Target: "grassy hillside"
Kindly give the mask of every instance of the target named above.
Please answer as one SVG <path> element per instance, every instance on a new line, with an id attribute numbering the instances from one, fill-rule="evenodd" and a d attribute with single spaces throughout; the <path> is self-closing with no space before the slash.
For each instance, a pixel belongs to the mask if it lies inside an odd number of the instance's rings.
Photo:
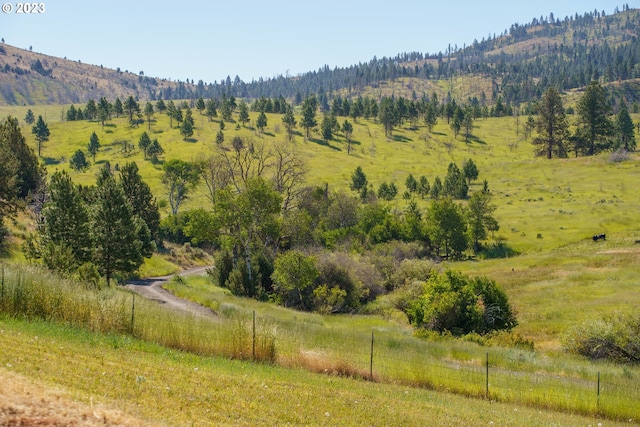
<path id="1" fill-rule="evenodd" d="M 0 391 L 19 380 L 18 390 L 28 389 L 30 384 L 36 384 L 40 393 L 65 397 L 67 403 L 63 412 L 54 412 L 57 407 L 44 397 L 30 408 L 28 397 L 12 406 L 12 400 L 1 403 L 0 407 L 9 407 L 0 418 L 27 412 L 29 421 L 41 420 L 37 415 L 49 420 L 48 425 L 56 425 L 51 420 L 83 407 L 85 416 L 99 416 L 105 425 L 278 425 L 288 423 L 295 425 L 401 425 L 405 426 L 432 425 L 446 426 L 463 425 L 519 425 L 538 426 L 555 425 L 572 426 L 597 425 L 597 419 L 521 406 L 460 397 L 416 388 L 346 379 L 265 365 L 207 357 L 199 357 L 115 335 L 107 336 L 92 334 L 77 329 L 41 323 L 25 323 L 1 319 L 0 324 L 0 377 L 2 381 Z M 608 426 L 628 424 L 605 421 Z"/>
<path id="2" fill-rule="evenodd" d="M 640 158 L 633 152 L 627 161 L 619 163 L 610 162 L 609 155 L 553 160 L 534 158 L 531 144 L 523 138 L 523 118 L 507 117 L 478 120 L 469 141 L 460 136 L 456 139 L 443 119 L 430 134 L 423 126 L 416 130 L 396 129 L 392 138 L 385 138 L 381 125 L 363 119 L 354 125 L 355 150 L 348 156 L 342 135 L 327 143 L 314 134 L 307 142 L 298 134 L 292 144 L 305 155 L 309 168 L 306 183 L 322 187 L 326 182 L 332 191 L 348 191 L 351 175 L 357 166 L 362 167 L 375 190 L 382 181 L 394 181 L 402 193 L 407 175 L 426 176 L 431 183 L 437 175 L 444 178 L 449 161 L 461 165 L 465 159 L 472 158 L 480 170 L 479 181 L 471 185 L 471 192 L 481 188 L 479 182 L 486 179 L 498 207 L 495 214 L 501 227 L 494 237 L 506 239 L 506 243 L 518 257 L 507 259 L 455 263 L 451 267 L 489 276 L 506 287 L 519 313 L 520 323 L 518 330 L 542 348 L 559 349 L 559 335 L 573 320 L 620 311 L 630 311 L 632 302 L 637 300 L 633 279 L 637 251 L 634 242 L 640 238 L 640 229 L 636 220 L 640 202 L 634 183 L 640 179 Z M 113 119 L 103 127 L 97 122 L 50 122 L 51 140 L 45 143 L 42 153 L 50 171 L 69 168 L 68 160 L 76 149 L 85 149 L 92 132 L 96 131 L 103 147 L 92 166 L 85 172 L 70 172 L 76 182 L 88 185 L 94 184 L 96 171 L 107 159 L 113 166 L 134 160 L 159 201 L 167 198 L 161 182 L 161 165 L 145 160 L 136 145 L 140 134 L 145 131 L 159 140 L 166 152 L 166 159 L 177 158 L 192 160 L 212 152 L 219 121 L 211 121 L 195 112 L 196 132 L 188 142 L 184 140 L 163 114 L 156 114 L 149 131 L 146 123 L 132 129 L 125 118 Z M 235 134 L 269 143 L 286 140 L 280 115 L 268 114 L 268 126 L 263 135 L 259 135 L 250 127 L 237 129 L 235 123 L 227 123 L 224 131 L 228 142 Z M 203 188 L 196 191 L 184 209 L 207 205 Z M 590 240 L 591 235 L 606 232 L 609 241 L 595 243 Z M 403 210 L 407 203 L 398 196 L 392 203 L 394 209 Z M 15 107 L 8 110 L 18 117 L 24 117 L 25 107 Z M 27 127 L 23 132 L 33 147 L 36 143 Z M 123 141 L 135 146 L 125 153 Z M 429 202 L 419 200 L 423 209 Z"/>

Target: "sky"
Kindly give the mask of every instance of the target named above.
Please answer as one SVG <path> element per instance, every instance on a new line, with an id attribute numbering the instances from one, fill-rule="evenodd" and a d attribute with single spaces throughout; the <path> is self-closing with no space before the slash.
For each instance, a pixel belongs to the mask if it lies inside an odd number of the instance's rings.
<path id="1" fill-rule="evenodd" d="M 598 10 L 611 14 L 625 3 L 632 8 L 640 7 L 640 1 L 546 0 L 529 1 L 479 0 L 438 1 L 424 0 L 310 0 L 306 1 L 276 0 L 148 1 L 144 0 L 42 1 L 43 13 L 17 14 L 18 2 L 1 0 L 0 35 L 7 44 L 54 56 L 136 73 L 143 71 L 146 76 L 209 83 L 238 75 L 244 82 L 281 75 L 293 76 L 324 67 L 343 67 L 404 52 L 443 53 L 449 45 L 461 47 L 508 29 L 514 23 L 524 24 L 551 13 L 557 18 Z"/>

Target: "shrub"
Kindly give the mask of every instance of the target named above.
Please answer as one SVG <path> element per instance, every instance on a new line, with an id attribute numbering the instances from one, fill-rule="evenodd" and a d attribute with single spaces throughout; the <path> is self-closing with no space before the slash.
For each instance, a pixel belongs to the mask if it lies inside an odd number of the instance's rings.
<path id="1" fill-rule="evenodd" d="M 624 363 L 640 363 L 640 315 L 634 314 L 586 321 L 569 329 L 562 339 L 562 344 L 565 350 L 571 353 L 582 355 L 591 359 L 602 359 Z"/>
<path id="2" fill-rule="evenodd" d="M 440 274 L 433 274 L 425 284 L 421 295 L 408 303 L 405 310 L 410 322 L 418 327 L 429 329 L 441 333 L 447 331 L 454 335 L 462 335 L 472 333 L 484 334 L 494 330 L 511 330 L 517 323 L 505 293 L 495 282 L 487 278 L 471 277 L 451 271 Z"/>

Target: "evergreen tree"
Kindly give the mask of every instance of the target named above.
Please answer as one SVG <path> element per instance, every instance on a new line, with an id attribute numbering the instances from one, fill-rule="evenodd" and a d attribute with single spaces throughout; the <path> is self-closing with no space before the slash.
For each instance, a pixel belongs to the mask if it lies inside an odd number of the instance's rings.
<path id="1" fill-rule="evenodd" d="M 141 178 L 136 162 L 126 163 L 120 170 L 120 182 L 127 199 L 132 207 L 132 213 L 139 216 L 145 223 L 148 228 L 152 239 L 159 243 L 160 239 L 160 214 L 157 202 L 151 191 L 150 186 Z"/>
<path id="2" fill-rule="evenodd" d="M 557 157 L 566 157 L 566 150 L 565 145 L 568 138 L 568 126 L 562 101 L 556 88 L 551 86 L 543 96 L 539 104 L 538 111 L 537 131 L 539 135 L 532 140 L 532 143 L 535 147 L 535 154 L 538 156 L 544 156 L 550 160 L 554 155 Z"/>
<path id="3" fill-rule="evenodd" d="M 418 187 L 418 183 L 411 173 L 409 174 L 406 179 L 405 183 L 406 187 L 410 194 L 417 192 Z"/>
<path id="4" fill-rule="evenodd" d="M 419 179 L 418 187 L 417 191 L 421 198 L 423 199 L 429 195 L 430 191 L 430 186 L 427 177 L 423 175 Z"/>
<path id="5" fill-rule="evenodd" d="M 455 163 L 451 162 L 448 167 L 448 171 L 443 184 L 443 195 L 457 199 L 467 199 L 468 186 L 464 176 Z"/>
<path id="6" fill-rule="evenodd" d="M 321 128 L 322 136 L 325 141 L 329 141 L 333 139 L 333 134 L 334 122 L 335 118 L 333 115 L 325 113 L 321 124 Z"/>
<path id="7" fill-rule="evenodd" d="M 147 154 L 154 164 L 158 162 L 158 158 L 164 154 L 164 151 L 157 139 L 153 139 L 147 148 L 146 151 Z"/>
<path id="8" fill-rule="evenodd" d="M 15 194 L 16 198 L 24 199 L 39 186 L 46 171 L 39 165 L 38 160 L 33 150 L 27 145 L 25 137 L 22 134 L 17 118 L 8 116 L 5 120 L 0 121 L 0 146 L 6 154 L 4 158 L 0 160 L 0 169 L 4 169 L 4 173 L 11 177 L 12 184 L 10 193 Z M 7 200 L 11 200 L 11 197 L 5 199 L 3 195 L 0 195 L 0 204 Z M 15 169 L 9 166 L 11 164 L 15 165 Z M 0 207 L 0 215 L 2 215 L 2 210 Z"/>
<path id="9" fill-rule="evenodd" d="M 202 114 L 206 107 L 204 99 L 201 97 L 200 96 L 196 102 L 196 107 L 198 111 Z"/>
<path id="10" fill-rule="evenodd" d="M 362 168 L 359 165 L 355 170 L 351 177 L 350 189 L 357 192 L 361 192 L 368 185 L 368 181 L 366 176 Z"/>
<path id="11" fill-rule="evenodd" d="M 25 123 L 27 123 L 27 125 L 31 125 L 35 122 L 35 118 L 33 113 L 31 109 L 28 109 L 26 114 L 25 117 Z M 75 121 L 75 116 L 74 119 Z M 73 108 L 73 105 L 72 106 Z"/>
<path id="12" fill-rule="evenodd" d="M 92 256 L 92 247 L 89 229 L 89 214 L 78 188 L 72 181 L 70 176 L 64 171 L 55 171 L 51 178 L 48 188 L 48 199 L 42 211 L 44 225 L 41 240 L 43 261 L 50 269 L 69 272 L 86 262 L 90 261 Z"/>
<path id="13" fill-rule="evenodd" d="M 105 278 L 109 287 L 114 274 L 129 274 L 138 269 L 143 262 L 143 257 L 151 257 L 152 249 L 149 231 L 144 221 L 134 214 L 122 188 L 108 172 L 103 173 L 99 178 L 90 212 L 91 226 L 91 239 L 94 251 L 94 263 Z"/>
<path id="14" fill-rule="evenodd" d="M 471 182 L 477 180 L 479 173 L 479 172 L 476 165 L 473 161 L 472 159 L 469 159 L 464 162 L 463 166 L 463 170 L 464 176 L 467 180 L 467 185 L 470 186 Z"/>
<path id="15" fill-rule="evenodd" d="M 210 122 L 211 121 L 213 117 L 217 117 L 216 103 L 213 99 L 209 99 L 207 102 L 206 109 L 206 114 L 208 117 Z"/>
<path id="16" fill-rule="evenodd" d="M 264 112 L 261 111 L 256 120 L 256 127 L 259 129 L 260 133 L 264 133 L 264 129 L 267 125 L 267 118 Z"/>
<path id="17" fill-rule="evenodd" d="M 139 113 L 140 111 L 140 107 L 138 103 L 133 97 L 134 96 L 129 96 L 125 102 L 124 105 L 124 109 L 127 113 L 129 116 L 129 120 L 132 124 L 133 120 L 133 115 Z"/>
<path id="18" fill-rule="evenodd" d="M 66 120 L 69 121 L 73 121 L 77 120 L 77 111 L 73 104 L 69 107 L 69 108 L 66 113 Z"/>
<path id="19" fill-rule="evenodd" d="M 38 144 L 38 156 L 41 157 L 41 150 L 43 142 L 45 142 L 49 140 L 50 133 L 49 129 L 47 125 L 44 121 L 41 115 L 39 115 L 36 124 L 33 126 L 32 131 Z"/>
<path id="20" fill-rule="evenodd" d="M 118 98 L 115 99 L 113 106 L 113 111 L 115 114 L 117 119 L 120 115 L 124 114 L 124 108 L 122 103 L 120 99 Z"/>
<path id="21" fill-rule="evenodd" d="M 112 108 L 113 108 L 106 98 L 102 97 L 99 102 L 97 107 L 98 109 L 97 114 L 103 128 L 105 121 L 110 119 L 111 115 Z"/>
<path id="22" fill-rule="evenodd" d="M 171 100 L 169 100 L 167 107 L 167 116 L 169 117 L 170 121 L 170 127 L 172 127 L 172 122 L 175 117 L 177 109 L 173 101 Z"/>
<path id="23" fill-rule="evenodd" d="M 187 107 L 184 119 L 182 121 L 180 128 L 180 132 L 184 139 L 186 139 L 192 136 L 194 132 L 194 118 L 193 120 L 191 109 Z"/>
<path id="24" fill-rule="evenodd" d="M 217 145 L 221 145 L 224 141 L 225 137 L 224 138 L 224 134 L 222 130 L 219 130 L 216 135 L 216 143 Z"/>
<path id="25" fill-rule="evenodd" d="M 282 116 L 282 121 L 285 126 L 287 132 L 287 136 L 289 140 L 293 140 L 293 129 L 296 127 L 297 123 L 293 113 L 293 109 L 289 106 L 287 106 L 286 111 L 283 117 Z"/>
<path id="26" fill-rule="evenodd" d="M 70 159 L 70 167 L 77 171 L 81 171 L 88 168 L 89 164 L 83 151 L 79 149 L 74 152 L 74 153 Z"/>
<path id="27" fill-rule="evenodd" d="M 317 100 L 314 94 L 304 100 L 302 106 L 302 119 L 300 124 L 305 130 L 305 137 L 309 139 L 310 133 L 310 129 L 314 128 L 317 124 L 316 118 Z"/>
<path id="28" fill-rule="evenodd" d="M 347 142 L 348 154 L 352 153 L 351 152 L 351 146 L 353 130 L 353 126 L 346 118 L 342 126 L 342 131 L 344 132 L 345 138 Z"/>
<path id="29" fill-rule="evenodd" d="M 608 116 L 610 110 L 610 106 L 607 101 L 604 89 L 598 82 L 592 81 L 587 87 L 577 106 L 578 121 L 576 154 L 579 152 L 585 155 L 594 155 L 609 148 L 610 146 L 610 138 L 613 132 L 613 126 Z"/>
<path id="30" fill-rule="evenodd" d="M 240 101 L 238 108 L 239 110 L 239 116 L 238 118 L 241 123 L 243 127 L 249 122 L 249 111 L 248 106 L 245 101 Z M 263 126 L 266 126 L 266 115 L 265 118 L 265 125 Z M 260 119 L 260 117 L 257 118 Z"/>
<path id="31" fill-rule="evenodd" d="M 146 102 L 144 110 L 144 113 L 147 118 L 148 124 L 148 128 L 150 131 L 151 122 L 154 112 L 154 108 L 152 104 L 150 102 Z"/>
<path id="32" fill-rule="evenodd" d="M 143 132 L 139 139 L 138 143 L 138 147 L 143 151 L 144 157 L 146 159 L 148 154 L 147 151 L 151 143 L 151 140 L 147 132 Z"/>
<path id="33" fill-rule="evenodd" d="M 86 105 L 85 109 L 84 118 L 88 120 L 92 120 L 96 118 L 98 110 L 97 111 L 97 106 L 94 100 L 90 98 Z"/>
<path id="34" fill-rule="evenodd" d="M 615 149 L 623 149 L 629 151 L 633 151 L 636 149 L 636 145 L 634 129 L 634 125 L 624 101 L 623 100 L 620 110 L 616 116 L 615 125 Z"/>
<path id="35" fill-rule="evenodd" d="M 89 154 L 91 154 L 93 158 L 93 162 L 95 163 L 95 158 L 101 146 L 97 134 L 94 132 L 90 135 L 90 139 L 87 150 L 88 150 Z"/>
<path id="36" fill-rule="evenodd" d="M 440 177 L 436 177 L 432 186 L 431 185 L 430 194 L 431 198 L 435 200 L 439 199 L 443 192 L 443 188 L 442 183 Z"/>

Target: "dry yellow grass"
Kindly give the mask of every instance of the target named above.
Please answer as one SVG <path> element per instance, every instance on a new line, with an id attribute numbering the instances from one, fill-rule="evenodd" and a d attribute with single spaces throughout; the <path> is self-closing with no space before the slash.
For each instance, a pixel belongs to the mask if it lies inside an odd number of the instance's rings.
<path id="1" fill-rule="evenodd" d="M 86 404 L 75 401 L 70 395 L 61 389 L 49 387 L 43 384 L 4 369 L 0 369 L 0 425 L 7 426 L 147 426 L 152 424 L 129 415 L 121 411 L 106 406 L 102 404 Z"/>

